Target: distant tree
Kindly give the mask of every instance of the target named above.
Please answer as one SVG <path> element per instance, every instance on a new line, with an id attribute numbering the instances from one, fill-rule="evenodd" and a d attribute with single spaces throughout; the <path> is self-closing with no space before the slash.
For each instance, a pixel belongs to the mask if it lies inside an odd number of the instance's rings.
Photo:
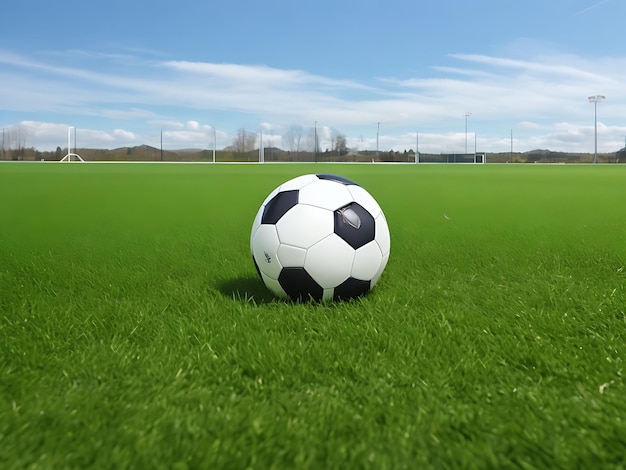
<path id="1" fill-rule="evenodd" d="M 338 155 L 345 155 L 349 152 L 348 151 L 346 136 L 343 134 L 338 134 L 335 138 L 335 148 L 338 153 Z"/>
<path id="2" fill-rule="evenodd" d="M 292 125 L 283 136 L 283 139 L 289 151 L 294 152 L 299 156 L 299 153 L 301 149 L 301 145 L 303 130 L 302 126 L 298 125 Z"/>
<path id="3" fill-rule="evenodd" d="M 255 146 L 256 140 L 256 134 L 245 130 L 244 128 L 239 128 L 237 133 L 232 142 L 232 148 L 233 152 L 242 154 L 253 150 Z"/>
<path id="4" fill-rule="evenodd" d="M 55 160 L 61 160 L 63 157 L 63 155 L 61 147 L 58 146 L 56 149 L 55 154 Z"/>
<path id="5" fill-rule="evenodd" d="M 5 137 L 7 141 L 7 146 L 12 160 L 22 160 L 25 151 L 28 134 L 28 129 L 21 124 L 10 127 L 8 133 Z"/>
<path id="6" fill-rule="evenodd" d="M 315 128 L 311 128 L 309 134 L 305 139 L 303 147 L 312 152 L 316 153 L 320 153 L 319 138 L 320 131 L 318 128 L 317 133 Z"/>

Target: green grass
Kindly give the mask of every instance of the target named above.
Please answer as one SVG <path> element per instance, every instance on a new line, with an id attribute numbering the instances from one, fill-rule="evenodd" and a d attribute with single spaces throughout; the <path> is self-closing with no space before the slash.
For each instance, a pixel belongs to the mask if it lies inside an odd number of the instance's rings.
<path id="1" fill-rule="evenodd" d="M 0 468 L 486 468 L 625 468 L 626 409 L 623 359 L 626 355 L 626 168 L 616 166 L 256 165 L 40 164 L 0 164 Z M 363 299 L 343 304 L 291 304 L 273 299 L 257 278 L 249 253 L 249 230 L 260 203 L 276 185 L 299 174 L 322 171 L 341 174 L 359 182 L 377 198 L 387 217 L 392 238 L 392 255 L 378 286 Z"/>

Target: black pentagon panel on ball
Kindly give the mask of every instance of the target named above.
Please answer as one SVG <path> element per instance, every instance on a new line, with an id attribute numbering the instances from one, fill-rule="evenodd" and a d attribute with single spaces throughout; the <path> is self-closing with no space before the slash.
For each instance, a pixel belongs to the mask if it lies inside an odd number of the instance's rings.
<path id="1" fill-rule="evenodd" d="M 281 286 L 290 299 L 299 302 L 304 302 L 310 300 L 321 301 L 323 296 L 323 289 L 310 275 L 303 267 L 286 267 L 281 270 L 278 281 Z"/>
<path id="2" fill-rule="evenodd" d="M 330 174 L 317 174 L 316 176 L 320 179 L 333 181 L 346 185 L 352 185 L 359 186 L 358 184 L 347 178 L 341 176 Z"/>
<path id="3" fill-rule="evenodd" d="M 370 281 L 361 280 L 350 277 L 334 289 L 333 300 L 338 301 L 351 299 L 363 296 L 365 294 L 370 290 Z"/>
<path id="4" fill-rule="evenodd" d="M 299 191 L 297 190 L 286 191 L 280 192 L 267 203 L 264 209 L 261 221 L 262 224 L 274 224 L 288 211 L 298 203 Z"/>
<path id="5" fill-rule="evenodd" d="M 334 216 L 334 232 L 356 250 L 375 239 L 375 219 L 367 210 L 357 203 L 353 202 L 335 211 Z"/>

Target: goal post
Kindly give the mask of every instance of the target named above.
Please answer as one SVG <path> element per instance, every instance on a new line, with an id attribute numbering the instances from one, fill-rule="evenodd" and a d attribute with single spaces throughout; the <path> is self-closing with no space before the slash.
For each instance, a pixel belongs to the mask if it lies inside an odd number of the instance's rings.
<path id="1" fill-rule="evenodd" d="M 62 162 L 68 162 L 77 161 L 84 162 L 84 160 L 81 156 L 76 153 L 73 153 L 71 147 L 71 132 L 73 128 L 74 130 L 74 135 L 76 135 L 76 129 L 73 125 L 68 128 L 68 153 L 59 161 Z"/>

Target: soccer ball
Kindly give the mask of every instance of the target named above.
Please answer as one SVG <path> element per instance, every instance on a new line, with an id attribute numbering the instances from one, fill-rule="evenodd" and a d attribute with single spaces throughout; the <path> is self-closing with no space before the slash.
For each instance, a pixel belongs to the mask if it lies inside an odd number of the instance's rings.
<path id="1" fill-rule="evenodd" d="M 353 181 L 340 176 L 325 174 L 308 174 L 289 180 L 270 193 L 261 206 L 252 225 L 250 247 L 257 272 L 268 289 L 278 296 L 298 301 L 346 300 L 364 295 L 377 283 L 388 261 L 390 250 L 390 234 L 384 214 L 375 199 L 363 188 Z"/>

